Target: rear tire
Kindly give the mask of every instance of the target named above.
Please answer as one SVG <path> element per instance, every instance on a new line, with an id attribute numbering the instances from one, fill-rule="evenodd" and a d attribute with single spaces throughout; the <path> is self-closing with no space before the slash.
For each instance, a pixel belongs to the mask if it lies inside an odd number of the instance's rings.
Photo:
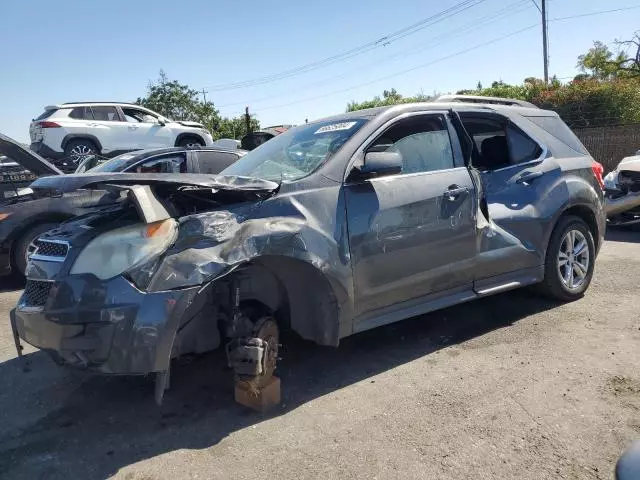
<path id="1" fill-rule="evenodd" d="M 582 297 L 591 283 L 595 264 L 595 245 L 592 234 L 586 222 L 579 217 L 568 215 L 561 218 L 553 231 L 547 250 L 545 262 L 545 275 L 539 289 L 544 295 L 566 302 L 574 301 Z"/>
<path id="2" fill-rule="evenodd" d="M 13 254 L 13 263 L 19 275 L 24 277 L 27 263 L 27 257 L 30 245 L 41 235 L 47 231 L 51 230 L 58 227 L 59 223 L 42 223 L 31 227 L 25 232 L 24 232 L 16 242 Z"/>
<path id="3" fill-rule="evenodd" d="M 86 139 L 75 139 L 68 142 L 64 150 L 67 163 L 73 165 L 73 171 L 87 156 L 99 154 L 99 150 L 93 141 Z"/>
<path id="4" fill-rule="evenodd" d="M 184 138 L 179 141 L 178 146 L 181 147 L 188 147 L 205 146 L 205 142 L 201 139 L 197 137 L 193 136 L 189 136 Z"/>

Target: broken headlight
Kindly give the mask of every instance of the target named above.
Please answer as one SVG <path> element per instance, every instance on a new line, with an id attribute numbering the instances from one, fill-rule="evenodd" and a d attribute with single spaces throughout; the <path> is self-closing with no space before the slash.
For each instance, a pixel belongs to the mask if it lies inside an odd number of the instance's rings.
<path id="1" fill-rule="evenodd" d="M 147 262 L 166 251 L 173 243 L 177 237 L 178 228 L 175 220 L 168 219 L 163 221 L 149 224 L 138 225 L 116 229 L 103 234 L 92 240 L 84 249 L 76 260 L 71 270 L 71 274 L 91 273 L 103 280 L 111 278 Z"/>
<path id="2" fill-rule="evenodd" d="M 613 171 L 608 173 L 604 178 L 604 186 L 606 190 L 619 190 L 620 188 L 618 182 L 618 172 L 619 171 L 615 170 Z"/>

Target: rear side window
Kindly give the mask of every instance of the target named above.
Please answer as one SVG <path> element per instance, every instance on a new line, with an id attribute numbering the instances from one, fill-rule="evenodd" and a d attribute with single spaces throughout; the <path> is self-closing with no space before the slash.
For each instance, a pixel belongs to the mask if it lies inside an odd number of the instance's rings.
<path id="1" fill-rule="evenodd" d="M 193 153 L 195 153 L 198 163 L 200 173 L 209 174 L 215 174 L 219 173 L 227 167 L 234 163 L 238 159 L 238 155 L 232 153 L 211 151 L 198 151 Z"/>
<path id="2" fill-rule="evenodd" d="M 91 107 L 76 107 L 69 113 L 69 117 L 75 119 L 88 119 L 93 120 L 94 118 L 91 109 Z"/>
<path id="3" fill-rule="evenodd" d="M 512 124 L 505 118 L 494 115 L 484 115 L 479 113 L 467 114 L 462 113 L 461 117 L 464 127 L 474 140 L 475 146 L 472 163 L 476 167 L 481 170 L 494 170 L 535 160 L 542 154 L 542 149 L 538 143 Z"/>
<path id="4" fill-rule="evenodd" d="M 563 121 L 559 117 L 551 116 L 546 117 L 532 116 L 526 116 L 527 119 L 559 140 L 576 152 L 586 155 L 588 154 L 585 148 L 577 137 Z"/>
<path id="5" fill-rule="evenodd" d="M 104 121 L 120 121 L 116 108 L 112 106 L 92 106 L 93 116 L 95 120 Z"/>
<path id="6" fill-rule="evenodd" d="M 155 157 L 146 160 L 135 167 L 135 172 L 140 173 L 186 173 L 186 157 L 184 153 L 175 153 L 177 154 L 172 154 Z"/>
<path id="7" fill-rule="evenodd" d="M 45 110 L 41 115 L 34 119 L 34 121 L 38 121 L 47 119 L 48 118 L 59 109 L 51 109 L 49 110 Z"/>
<path id="8" fill-rule="evenodd" d="M 540 146 L 530 138 L 517 129 L 509 125 L 507 128 L 507 139 L 510 152 L 511 163 L 516 164 L 531 161 L 537 159 L 542 153 Z"/>

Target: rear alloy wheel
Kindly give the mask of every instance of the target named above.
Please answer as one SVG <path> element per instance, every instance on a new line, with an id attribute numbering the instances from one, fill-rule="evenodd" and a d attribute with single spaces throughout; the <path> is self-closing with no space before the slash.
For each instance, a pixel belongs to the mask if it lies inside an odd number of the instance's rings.
<path id="1" fill-rule="evenodd" d="M 179 146 L 184 147 L 191 148 L 195 147 L 204 146 L 205 144 L 202 140 L 196 137 L 188 137 L 180 141 Z"/>
<path id="2" fill-rule="evenodd" d="M 75 166 L 77 166 L 88 156 L 97 154 L 98 150 L 92 141 L 83 139 L 79 139 L 70 141 L 65 148 L 65 155 L 70 162 Z"/>
<path id="3" fill-rule="evenodd" d="M 547 252 L 545 266 L 545 279 L 541 286 L 545 294 L 563 301 L 572 301 L 582 297 L 589 286 L 593 275 L 595 256 L 595 246 L 593 238 L 588 226 L 582 219 L 574 216 L 567 216 L 562 218 L 552 234 Z"/>

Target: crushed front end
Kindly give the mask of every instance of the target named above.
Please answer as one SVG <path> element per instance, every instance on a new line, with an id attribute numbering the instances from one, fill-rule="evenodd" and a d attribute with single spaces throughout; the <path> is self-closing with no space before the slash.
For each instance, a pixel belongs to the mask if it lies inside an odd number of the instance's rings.
<path id="1" fill-rule="evenodd" d="M 189 236 L 189 231 L 180 233 L 182 212 L 178 191 L 188 191 L 190 209 L 197 209 L 199 199 L 206 204 L 223 188 L 198 185 L 166 182 L 159 187 L 165 191 L 159 196 L 150 185 L 106 185 L 120 201 L 75 219 L 41 236 L 33 247 L 26 273 L 27 283 L 16 307 L 11 313 L 11 322 L 19 354 L 21 341 L 49 352 L 58 362 L 109 374 L 143 374 L 168 371 L 170 359 L 183 353 L 199 353 L 217 348 L 221 343 L 211 289 L 216 287 L 215 282 L 182 284 L 174 288 L 154 288 L 152 284 L 162 284 L 155 276 L 163 272 L 160 266 L 180 237 Z M 260 194 L 253 190 L 248 195 L 235 185 L 229 190 L 235 190 L 235 201 Z M 221 265 L 218 273 L 222 273 L 229 265 Z M 273 191 L 275 184 L 266 186 Z M 181 265 L 187 271 L 190 265 Z M 226 197 L 234 197 L 228 191 Z"/>

